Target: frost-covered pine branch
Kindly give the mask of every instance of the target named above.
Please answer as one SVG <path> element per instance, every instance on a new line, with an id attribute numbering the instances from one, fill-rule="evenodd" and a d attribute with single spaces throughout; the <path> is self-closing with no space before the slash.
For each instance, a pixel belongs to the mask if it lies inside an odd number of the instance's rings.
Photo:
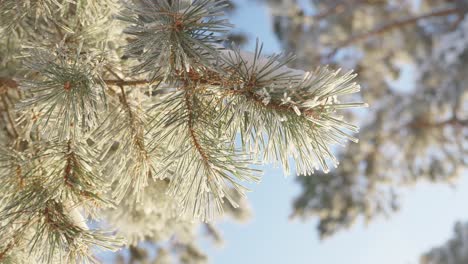
<path id="1" fill-rule="evenodd" d="M 253 53 L 227 48 L 222 45 L 231 27 L 223 13 L 228 4 L 223 1 L 136 0 L 116 2 L 112 0 L 22 1 L 2 0 L 1 5 L 0 31 L 2 43 L 13 44 L 2 51 L 0 77 L 3 125 L 0 164 L 0 261 L 23 257 L 34 263 L 97 263 L 93 252 L 95 248 L 116 249 L 125 244 L 135 246 L 146 240 L 156 243 L 175 238 L 181 262 L 189 262 L 189 258 L 206 259 L 194 242 L 193 232 L 200 223 L 213 221 L 227 213 L 240 218 L 238 206 L 245 207 L 245 188 L 242 182 L 257 182 L 261 178 L 257 164 L 274 163 L 282 166 L 288 174 L 293 166 L 300 174 L 310 174 L 320 169 L 325 172 L 339 163 L 332 153 L 333 145 L 357 140 L 352 134 L 359 129 L 340 116 L 340 110 L 366 105 L 359 102 L 349 102 L 348 95 L 359 92 L 359 85 L 353 82 L 355 74 L 319 67 L 311 71 L 296 70 L 288 67 L 293 57 L 282 55 L 264 55 L 259 41 Z M 102 220 L 102 224 L 89 226 L 91 220 Z M 210 233 L 217 238 L 215 230 L 209 226 Z"/>

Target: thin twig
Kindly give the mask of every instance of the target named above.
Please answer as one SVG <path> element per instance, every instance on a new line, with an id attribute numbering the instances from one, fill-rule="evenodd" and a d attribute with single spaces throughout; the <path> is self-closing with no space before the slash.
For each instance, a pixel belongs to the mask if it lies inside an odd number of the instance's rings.
<path id="1" fill-rule="evenodd" d="M 7 88 L 11 88 L 15 89 L 19 87 L 18 86 L 17 82 L 12 79 L 6 78 L 1 78 L 0 76 L 0 87 Z M 0 93 L 4 92 L 2 91 L 4 90 L 0 90 Z"/>
<path id="2" fill-rule="evenodd" d="M 316 21 L 324 19 L 332 15 L 337 15 L 342 13 L 352 11 L 350 10 L 358 8 L 362 5 L 378 5 L 382 3 L 376 2 L 369 2 L 365 0 L 343 0 L 343 1 L 336 3 L 333 5 L 318 13 L 311 15 L 305 15 L 298 16 L 297 13 L 284 15 L 277 15 L 280 17 L 284 17 L 290 20 L 299 22 L 304 20 L 311 21 Z"/>
<path id="3" fill-rule="evenodd" d="M 9 104 L 6 99 L 5 95 L 0 95 L 2 102 L 4 105 L 4 107 L 8 121 L 10 124 L 10 126 L 12 131 L 12 135 L 14 138 L 18 138 L 19 136 L 19 134 L 16 128 L 15 122 L 14 122 L 11 111 L 10 110 Z"/>
<path id="4" fill-rule="evenodd" d="M 289 113 L 293 113 L 297 115 L 293 107 L 289 105 L 283 104 L 279 104 L 281 103 L 271 101 L 267 104 L 264 103 L 262 98 L 258 95 L 250 91 L 246 92 L 242 91 L 238 92 L 235 89 L 232 94 L 243 94 L 249 99 L 256 103 L 256 104 L 269 109 L 277 111 Z M 301 111 L 301 113 L 305 116 L 311 117 L 313 118 L 317 118 L 317 111 L 314 109 L 308 109 L 310 110 Z"/>
<path id="5" fill-rule="evenodd" d="M 104 80 L 104 82 L 108 85 L 127 86 L 135 86 L 140 85 L 149 84 L 150 82 L 146 80 L 125 80 L 121 77 L 111 68 L 107 66 L 106 65 L 106 70 L 118 80 Z"/>
<path id="6" fill-rule="evenodd" d="M 135 86 L 149 84 L 150 82 L 146 80 L 104 80 L 104 82 L 108 85 L 114 85 L 121 86 L 119 85 L 126 86 Z"/>
<path id="7" fill-rule="evenodd" d="M 414 128 L 440 128 L 448 125 L 453 126 L 463 126 L 468 127 L 468 119 L 464 120 L 454 117 L 452 118 L 444 121 L 438 122 L 433 123 L 433 122 L 422 121 L 416 120 L 411 122 L 407 124 L 407 127 Z"/>
<path id="8" fill-rule="evenodd" d="M 125 86 L 123 78 L 109 67 L 105 68 L 114 76 L 118 79 L 116 85 L 120 87 L 121 93 L 121 101 L 124 106 L 126 109 L 127 114 L 131 124 L 131 129 L 133 133 L 135 136 L 134 138 L 135 144 L 144 154 L 145 158 L 147 158 L 147 153 L 144 141 L 144 139 L 139 132 L 136 126 L 137 126 L 137 122 L 135 119 L 134 115 L 127 98 L 126 93 L 124 86 Z M 148 83 L 147 81 L 144 82 Z"/>
<path id="9" fill-rule="evenodd" d="M 194 126 L 193 113 L 193 108 L 191 102 L 191 97 L 188 91 L 185 94 L 185 100 L 188 113 L 188 123 L 189 133 L 195 147 L 197 151 L 201 156 L 204 162 L 208 164 L 209 160 L 208 156 L 205 152 L 201 146 L 201 145 L 195 132 Z"/>
<path id="10" fill-rule="evenodd" d="M 71 184 L 72 179 L 69 179 L 72 177 L 73 173 L 73 168 L 74 158 L 71 147 L 71 140 L 68 140 L 67 145 L 67 152 L 66 165 L 64 173 L 64 181 L 67 186 L 72 187 L 72 182 Z"/>
<path id="11" fill-rule="evenodd" d="M 449 8 L 451 9 L 446 9 L 438 11 L 435 11 L 417 16 L 397 21 L 395 21 L 375 29 L 368 32 L 352 36 L 346 40 L 342 42 L 333 50 L 328 54 L 326 56 L 328 59 L 332 57 L 337 53 L 339 49 L 360 41 L 367 39 L 370 37 L 382 34 L 388 32 L 392 30 L 416 23 L 421 20 L 436 17 L 447 16 L 452 14 L 456 14 L 460 11 L 455 8 Z"/>

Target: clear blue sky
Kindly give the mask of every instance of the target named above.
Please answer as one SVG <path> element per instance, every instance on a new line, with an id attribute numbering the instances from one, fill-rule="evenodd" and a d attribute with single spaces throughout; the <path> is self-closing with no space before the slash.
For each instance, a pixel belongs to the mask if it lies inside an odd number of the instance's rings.
<path id="1" fill-rule="evenodd" d="M 251 186 L 252 192 L 248 195 L 254 215 L 250 222 L 242 225 L 228 221 L 218 224 L 226 241 L 222 248 L 217 248 L 207 242 L 203 245 L 210 255 L 211 263 L 218 264 L 277 264 L 288 263 L 303 264 L 416 264 L 420 254 L 435 246 L 440 245 L 452 236 L 453 224 L 458 220 L 468 220 L 467 202 L 468 198 L 468 181 L 466 177 L 460 179 L 456 189 L 443 185 L 433 185 L 425 183 L 406 189 L 402 199 L 402 210 L 388 219 L 379 219 L 371 223 L 366 227 L 362 221 L 357 223 L 351 230 L 341 232 L 331 238 L 321 242 L 315 230 L 316 220 L 303 223 L 299 221 L 289 221 L 288 217 L 291 212 L 292 199 L 299 193 L 299 187 L 294 181 L 294 176 L 283 177 L 281 170 L 266 166 L 264 178 L 260 184 Z M 257 36 L 264 42 L 265 52 L 280 52 L 280 47 L 271 31 L 271 25 L 267 9 L 250 0 L 235 0 L 239 8 L 232 19 L 233 23 L 253 39 L 247 47 L 252 50 Z"/>

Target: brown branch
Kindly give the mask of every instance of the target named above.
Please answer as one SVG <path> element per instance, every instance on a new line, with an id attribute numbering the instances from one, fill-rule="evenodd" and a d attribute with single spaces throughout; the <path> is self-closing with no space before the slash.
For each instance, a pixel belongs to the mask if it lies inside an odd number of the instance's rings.
<path id="1" fill-rule="evenodd" d="M 390 23 L 377 28 L 368 32 L 352 36 L 346 40 L 340 43 L 336 48 L 326 55 L 327 58 L 331 58 L 333 56 L 337 53 L 339 49 L 360 41 L 362 41 L 370 37 L 378 35 L 383 34 L 392 30 L 416 23 L 421 20 L 435 17 L 439 17 L 446 16 L 459 13 L 459 10 L 455 8 L 449 8 L 451 9 L 446 9 L 432 12 L 409 18 L 397 21 L 394 21 Z"/>
<path id="2" fill-rule="evenodd" d="M 0 93 L 5 93 L 6 91 L 6 89 L 5 90 L 1 88 L 10 88 L 16 89 L 18 86 L 17 82 L 12 79 L 6 78 L 1 78 L 0 76 Z"/>
<path id="3" fill-rule="evenodd" d="M 265 105 L 262 101 L 261 97 L 253 92 L 252 90 L 256 85 L 255 78 L 246 82 L 244 90 L 228 90 L 223 94 L 225 96 L 242 94 L 256 103 L 262 106 L 273 110 L 291 113 L 295 113 L 293 108 L 288 105 L 282 105 L 275 102 L 271 102 Z M 191 71 L 184 77 L 188 77 L 190 81 L 199 84 L 211 85 L 228 86 L 237 86 L 243 84 L 240 82 L 234 82 L 228 78 L 227 79 L 215 72 L 208 71 L 202 75 L 195 71 Z M 121 89 L 124 95 L 123 85 L 134 85 L 147 84 L 150 82 L 145 80 L 129 81 L 124 80 L 116 73 L 109 68 L 107 68 L 111 74 L 115 76 L 118 80 L 107 80 L 106 83 L 118 85 Z M 311 117 L 316 118 L 316 111 L 312 110 L 303 111 L 303 114 Z M 186 105 L 190 108 L 189 111 L 192 111 L 190 103 L 186 97 Z M 193 129 L 191 130 L 191 136 L 195 136 Z M 199 150 L 202 150 L 196 139 L 197 142 Z M 203 93 L 203 90 L 195 92 Z M 191 119 L 191 114 L 188 118 Z M 190 120 L 191 123 L 194 120 Z M 126 102 L 126 97 L 124 102 Z"/>
<path id="4" fill-rule="evenodd" d="M 134 115 L 128 101 L 125 90 L 123 85 L 119 85 L 122 94 L 121 99 L 122 103 L 126 109 L 131 126 L 131 130 L 135 137 L 134 136 L 134 141 L 135 145 L 139 148 L 139 150 L 143 152 L 144 157 L 147 158 L 148 155 L 146 149 L 143 136 L 136 126 L 137 126 Z"/>
<path id="5" fill-rule="evenodd" d="M 6 113 L 7 119 L 10 124 L 11 129 L 12 131 L 11 133 L 14 139 L 19 137 L 19 134 L 16 128 L 16 125 L 13 119 L 12 114 L 10 110 L 9 104 L 6 99 L 6 96 L 3 94 L 1 94 L 0 97 L 4 106 L 4 109 Z"/>
<path id="6" fill-rule="evenodd" d="M 19 189 L 20 189 L 24 188 L 25 184 L 24 182 L 24 178 L 22 173 L 22 169 L 20 165 L 18 165 L 20 164 L 16 165 L 16 170 L 15 168 L 16 175 L 18 178 Z"/>
<path id="7" fill-rule="evenodd" d="M 133 120 L 133 116 L 129 106 L 127 98 L 125 89 L 124 88 L 126 81 L 122 78 L 114 71 L 109 67 L 106 67 L 106 68 L 110 74 L 111 73 L 115 78 L 116 76 L 117 80 L 113 80 L 111 81 L 115 81 L 115 85 L 119 86 L 122 95 L 121 96 L 121 100 L 124 105 L 127 109 L 129 114 L 129 118 L 132 120 Z M 105 80 L 106 84 L 109 84 L 106 82 Z M 147 82 L 146 80 L 145 83 Z"/>
<path id="8" fill-rule="evenodd" d="M 67 143 L 67 156 L 65 169 L 64 176 L 64 181 L 67 186 L 72 187 L 72 183 L 70 182 L 70 178 L 71 178 L 73 173 L 72 170 L 72 165 L 74 162 L 74 158 L 72 153 L 70 153 L 71 151 L 71 141 L 70 139 Z"/>
<path id="9" fill-rule="evenodd" d="M 134 140 L 135 145 L 139 148 L 139 150 L 143 152 L 143 154 L 146 159 L 148 155 L 146 149 L 144 141 L 144 137 L 141 134 L 136 127 L 136 122 L 131 108 L 127 98 L 126 93 L 124 86 L 125 86 L 125 81 L 114 71 L 109 67 L 105 67 L 112 75 L 118 79 L 116 85 L 118 85 L 121 91 L 121 101 L 124 106 L 126 109 L 127 114 L 130 121 L 132 133 L 135 135 Z M 147 83 L 149 82 L 145 81 L 143 82 Z"/>
<path id="10" fill-rule="evenodd" d="M 109 66 L 105 66 L 106 70 L 118 80 L 104 80 L 104 82 L 108 85 L 127 86 L 135 86 L 140 85 L 149 84 L 150 82 L 146 80 L 125 80 L 121 77 L 113 70 Z"/>
<path id="11" fill-rule="evenodd" d="M 9 243 L 5 249 L 1 252 L 0 253 L 0 261 L 4 259 L 9 251 L 13 248 L 14 244 L 14 242 L 10 242 L 12 243 Z"/>
<path id="12" fill-rule="evenodd" d="M 448 125 L 453 126 L 462 126 L 468 127 L 468 119 L 464 120 L 453 117 L 453 118 L 443 121 L 434 123 L 422 120 L 415 120 L 407 124 L 406 126 L 410 128 L 418 128 L 416 129 L 425 128 L 440 128 Z"/>
<path id="13" fill-rule="evenodd" d="M 120 86 L 118 85 L 129 86 L 136 86 L 141 85 L 150 84 L 150 82 L 146 80 L 124 80 L 120 77 L 116 79 L 118 80 L 112 79 L 107 79 L 103 81 L 108 85 L 113 85 Z M 6 78 L 0 78 L 0 94 L 6 93 L 7 89 L 8 88 L 17 89 L 19 85 L 15 80 Z"/>
<path id="14" fill-rule="evenodd" d="M 276 102 L 271 102 L 271 100 L 268 104 L 264 104 L 262 98 L 258 95 L 250 91 L 246 92 L 244 91 L 240 91 L 236 93 L 239 94 L 243 94 L 249 99 L 261 106 L 272 110 L 289 113 L 293 113 L 293 114 L 297 115 L 293 108 L 289 105 L 284 104 L 280 104 Z M 313 118 L 318 118 L 317 113 L 315 110 L 310 109 L 310 110 L 301 111 L 302 114 Z"/>
<path id="15" fill-rule="evenodd" d="M 20 235 L 25 234 L 23 233 L 27 230 L 27 226 L 35 223 L 34 222 L 28 221 L 27 221 L 20 224 L 22 225 L 15 230 L 19 231 L 12 235 L 13 241 L 8 244 L 5 249 L 1 252 L 0 253 L 0 263 L 3 263 L 3 261 L 8 255 L 9 251 L 11 251 L 15 245 L 16 246 L 19 243 Z M 26 210 L 22 210 L 22 212 L 27 212 Z"/>
<path id="16" fill-rule="evenodd" d="M 337 15 L 346 12 L 352 11 L 353 9 L 360 8 L 361 5 L 380 5 L 384 2 L 374 2 L 366 0 L 343 0 L 340 2 L 338 2 L 331 6 L 326 8 L 318 13 L 312 15 L 304 16 L 302 14 L 298 16 L 297 13 L 285 15 L 277 15 L 280 17 L 284 17 L 290 20 L 302 20 L 306 19 L 312 21 L 321 20 L 326 18 L 332 15 Z"/>
<path id="17" fill-rule="evenodd" d="M 104 82 L 108 85 L 114 85 L 121 86 L 119 85 L 126 86 L 135 86 L 149 84 L 150 82 L 146 80 L 104 80 Z"/>
<path id="18" fill-rule="evenodd" d="M 204 162 L 208 164 L 209 160 L 208 156 L 206 153 L 203 149 L 196 134 L 194 127 L 194 122 L 192 112 L 193 114 L 193 109 L 190 99 L 191 101 L 191 96 L 188 90 L 185 94 L 185 100 L 187 108 L 188 114 L 188 121 L 189 133 L 193 143 L 197 151 L 201 156 Z"/>
<path id="19" fill-rule="evenodd" d="M 119 87 L 121 91 L 121 100 L 125 107 L 127 108 L 130 120 L 131 119 L 133 119 L 133 115 L 128 102 L 125 89 L 123 85 L 119 85 Z"/>
<path id="20" fill-rule="evenodd" d="M 209 71 L 202 75 L 194 71 L 190 71 L 186 76 L 193 82 L 200 84 L 226 86 L 237 86 L 241 84 L 241 82 L 234 82 L 228 78 L 225 78 L 217 73 Z M 114 85 L 119 87 L 122 93 L 121 100 L 125 107 L 129 110 L 128 113 L 131 119 L 133 119 L 133 115 L 130 110 L 130 106 L 127 99 L 124 86 L 137 86 L 139 85 L 150 84 L 151 82 L 147 80 L 125 80 L 109 67 L 105 67 L 107 71 L 117 79 L 111 80 L 103 80 L 108 85 Z M 255 102 L 264 107 L 279 111 L 295 112 L 290 106 L 271 102 L 269 104 L 265 105 L 260 97 L 248 89 L 254 88 L 255 84 L 255 80 L 252 80 L 246 84 L 247 90 L 227 90 L 225 95 L 244 94 L 246 97 L 251 99 Z M 0 79 L 0 88 L 2 83 L 7 84 L 12 88 L 18 88 L 18 83 L 11 79 Z M 303 113 L 305 114 L 314 117 L 315 111 L 310 110 Z M 196 91 L 201 93 L 204 91 Z"/>

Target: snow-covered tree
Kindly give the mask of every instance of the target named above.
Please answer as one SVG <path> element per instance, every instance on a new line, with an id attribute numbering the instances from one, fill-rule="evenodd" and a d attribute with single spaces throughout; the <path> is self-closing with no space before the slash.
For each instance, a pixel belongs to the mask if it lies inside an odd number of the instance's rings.
<path id="1" fill-rule="evenodd" d="M 341 229 L 349 227 L 361 216 L 368 222 L 378 215 L 388 216 L 400 207 L 399 190 L 403 185 L 412 185 L 422 180 L 452 184 L 456 178 L 465 172 L 468 159 L 468 91 L 467 87 L 468 45 L 468 2 L 464 0 L 430 0 L 426 1 L 406 0 L 314 0 L 306 1 L 284 0 L 266 0 L 273 17 L 273 28 L 284 49 L 297 54 L 300 59 L 291 64 L 298 68 L 327 63 L 347 69 L 353 67 L 359 74 L 358 81 L 363 87 L 363 96 L 370 106 L 369 111 L 349 112 L 349 117 L 361 126 L 360 143 L 339 150 L 340 166 L 326 175 L 321 173 L 297 179 L 303 190 L 295 202 L 293 216 L 303 218 L 316 217 L 320 219 L 318 228 L 322 237 L 327 237 Z"/>
<path id="2" fill-rule="evenodd" d="M 283 55 L 264 55 L 259 42 L 254 52 L 245 52 L 225 44 L 231 25 L 223 14 L 228 2 L 207 0 L 0 0 L 0 263 L 97 263 L 96 250 L 115 250 L 128 246 L 135 264 L 146 256 L 141 244 L 148 243 L 159 252 L 155 263 L 169 263 L 174 257 L 185 263 L 202 263 L 207 260 L 196 244 L 196 230 L 202 226 L 216 240 L 220 239 L 211 222 L 227 214 L 239 219 L 245 215 L 244 182 L 259 181 L 258 164 L 273 163 L 282 165 L 286 174 L 293 168 L 300 174 L 311 174 L 318 170 L 328 171 L 339 163 L 331 152 L 334 145 L 356 140 L 357 126 L 348 123 L 340 114 L 341 110 L 364 106 L 354 95 L 360 88 L 353 80 L 356 74 L 320 67 L 305 71 L 288 68 L 293 58 Z"/>
<path id="3" fill-rule="evenodd" d="M 452 238 L 443 245 L 432 249 L 421 257 L 420 262 L 422 264 L 463 264 L 468 263 L 468 224 L 464 223 L 457 222 L 454 227 L 454 237 Z"/>

